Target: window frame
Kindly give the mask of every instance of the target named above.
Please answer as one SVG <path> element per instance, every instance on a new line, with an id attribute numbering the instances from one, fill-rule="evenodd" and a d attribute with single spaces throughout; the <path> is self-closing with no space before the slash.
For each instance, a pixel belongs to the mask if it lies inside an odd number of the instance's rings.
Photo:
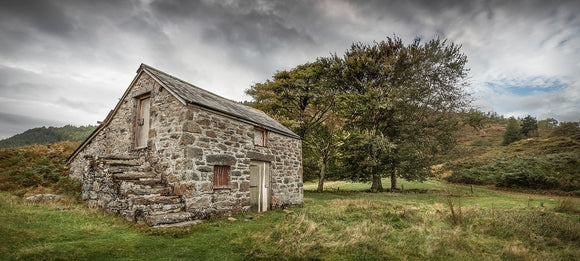
<path id="1" fill-rule="evenodd" d="M 231 166 L 227 165 L 214 165 L 213 168 L 214 169 L 213 174 L 213 188 L 216 189 L 229 189 L 231 181 L 230 177 L 231 171 Z M 224 182 L 225 180 L 225 184 L 223 184 Z"/>
<path id="2" fill-rule="evenodd" d="M 254 146 L 267 147 L 268 132 L 266 129 L 258 127 L 255 127 L 254 130 L 254 135 L 253 142 Z M 257 132 L 261 133 L 262 138 L 261 141 L 262 142 L 256 142 L 256 138 L 255 136 Z"/>
<path id="3" fill-rule="evenodd" d="M 135 103 L 136 102 L 134 119 L 133 122 L 133 138 L 132 149 L 138 150 L 139 149 L 143 149 L 148 147 L 149 133 L 151 126 L 150 118 L 151 102 L 151 92 L 146 93 L 134 96 Z M 147 128 L 141 127 L 144 123 L 145 119 L 143 111 L 143 106 L 146 99 L 148 103 L 147 122 Z M 147 138 L 142 142 L 145 143 L 141 145 L 140 136 L 144 134 Z M 143 116 L 143 119 L 138 117 Z"/>

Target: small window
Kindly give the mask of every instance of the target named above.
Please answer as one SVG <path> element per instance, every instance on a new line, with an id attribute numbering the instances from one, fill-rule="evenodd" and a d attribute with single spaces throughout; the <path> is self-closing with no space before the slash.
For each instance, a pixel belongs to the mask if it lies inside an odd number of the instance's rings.
<path id="1" fill-rule="evenodd" d="M 214 168 L 214 172 L 213 187 L 216 188 L 229 188 L 229 183 L 230 177 L 229 179 L 230 171 L 230 166 L 215 165 Z"/>
<path id="2" fill-rule="evenodd" d="M 267 143 L 267 132 L 265 129 L 259 128 L 255 128 L 254 131 L 254 145 L 266 147 Z"/>

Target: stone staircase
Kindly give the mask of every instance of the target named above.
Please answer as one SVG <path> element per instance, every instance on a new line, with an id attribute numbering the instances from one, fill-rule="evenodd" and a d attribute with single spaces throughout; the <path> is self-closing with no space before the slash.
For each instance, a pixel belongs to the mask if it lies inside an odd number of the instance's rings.
<path id="1" fill-rule="evenodd" d="M 111 175 L 113 181 L 118 189 L 118 200 L 121 204 L 117 204 L 116 211 L 127 219 L 137 221 L 144 221 L 149 225 L 155 227 L 187 226 L 196 224 L 200 222 L 199 220 L 194 220 L 192 214 L 184 211 L 185 205 L 181 197 L 173 194 L 173 188 L 161 179 L 161 177 L 154 172 L 149 163 L 139 157 L 125 156 L 107 156 L 99 159 L 103 166 Z"/>

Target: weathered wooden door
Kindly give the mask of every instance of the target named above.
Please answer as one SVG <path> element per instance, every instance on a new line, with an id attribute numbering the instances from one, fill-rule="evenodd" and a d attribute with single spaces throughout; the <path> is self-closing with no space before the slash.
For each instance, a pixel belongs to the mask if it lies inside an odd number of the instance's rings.
<path id="1" fill-rule="evenodd" d="M 147 146 L 148 136 L 149 132 L 150 108 L 150 97 L 146 97 L 139 99 L 137 114 L 136 122 L 135 141 L 135 148 L 142 148 Z"/>
<path id="2" fill-rule="evenodd" d="M 250 165 L 250 195 L 251 211 L 260 212 L 266 211 L 270 209 L 270 201 L 271 197 L 270 192 L 270 164 L 266 162 L 252 161 Z"/>

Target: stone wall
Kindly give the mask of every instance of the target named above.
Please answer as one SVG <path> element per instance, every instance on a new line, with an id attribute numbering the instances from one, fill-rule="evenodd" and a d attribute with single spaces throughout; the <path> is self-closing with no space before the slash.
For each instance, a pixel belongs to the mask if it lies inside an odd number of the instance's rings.
<path id="1" fill-rule="evenodd" d="M 181 209 L 164 207 L 173 211 L 182 211 L 190 213 L 192 218 L 206 218 L 213 215 L 249 210 L 250 200 L 249 187 L 250 177 L 250 160 L 270 161 L 272 204 L 273 208 L 303 204 L 301 141 L 268 131 L 267 147 L 253 145 L 254 125 L 210 110 L 196 105 L 184 105 L 147 74 L 142 73 L 136 79 L 111 120 L 71 162 L 71 177 L 81 178 L 83 182 L 83 198 L 88 204 L 102 207 L 131 219 L 139 219 L 144 215 L 156 213 L 164 209 L 163 202 L 176 205 L 176 197 L 182 205 Z M 132 149 L 134 119 L 137 106 L 137 97 L 150 92 L 151 103 L 149 140 L 146 148 Z M 213 165 L 227 165 L 231 167 L 229 188 L 213 188 Z M 153 196 L 140 193 L 147 180 L 155 181 L 158 188 L 155 193 L 162 191 L 166 194 L 159 194 L 156 201 L 150 200 Z M 127 175 L 137 177 L 139 183 L 126 181 Z M 144 198 L 156 206 L 143 205 Z M 151 192 L 152 186 L 146 185 Z"/>
<path id="2" fill-rule="evenodd" d="M 198 107 L 190 104 L 187 119 L 183 124 L 183 135 L 180 144 L 183 148 L 184 169 L 169 174 L 168 182 L 175 187 L 183 188 L 183 196 L 186 203 L 186 210 L 204 217 L 209 214 L 248 210 L 250 206 L 250 160 L 257 160 L 270 162 L 271 166 L 272 202 L 274 207 L 280 207 L 288 205 L 301 205 L 303 201 L 301 151 L 301 141 L 272 132 L 268 132 L 267 147 L 253 145 L 254 126 Z M 213 165 L 231 165 L 230 182 L 229 188 L 223 189 L 213 189 L 213 169 Z"/>
<path id="3" fill-rule="evenodd" d="M 156 81 L 143 72 L 135 81 L 124 99 L 120 101 L 118 110 L 112 116 L 111 120 L 76 157 L 70 164 L 71 177 L 83 179 L 82 198 L 90 205 L 102 207 L 130 218 L 134 215 L 131 198 L 120 194 L 121 184 L 113 178 L 114 172 L 113 167 L 105 163 L 107 159 L 133 159 L 141 164 L 135 170 L 150 171 L 156 174 L 157 178 L 161 179 L 167 169 L 175 169 L 178 162 L 172 158 L 172 151 L 164 148 L 176 147 L 180 137 L 181 127 L 179 116 L 187 109 L 176 99 L 159 85 Z M 147 93 L 151 94 L 150 126 L 148 147 L 141 149 L 133 149 L 133 128 L 138 102 L 137 97 Z"/>

